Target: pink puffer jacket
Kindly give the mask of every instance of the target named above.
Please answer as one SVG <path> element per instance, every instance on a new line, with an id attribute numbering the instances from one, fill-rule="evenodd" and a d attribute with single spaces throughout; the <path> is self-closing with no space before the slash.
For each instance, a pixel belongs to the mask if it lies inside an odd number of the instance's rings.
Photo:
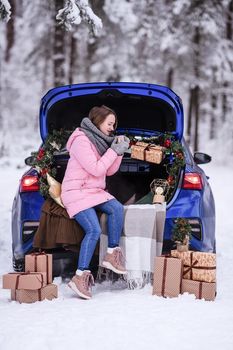
<path id="1" fill-rule="evenodd" d="M 106 177 L 114 174 L 120 167 L 122 156 L 118 156 L 114 149 L 109 148 L 101 158 L 95 146 L 82 131 L 77 128 L 70 137 L 67 143 L 67 150 L 69 151 L 70 157 L 62 184 L 62 191 L 61 195 L 62 201 L 68 213 L 71 218 L 79 212 L 86 209 L 114 198 L 112 195 L 105 191 L 106 183 Z"/>

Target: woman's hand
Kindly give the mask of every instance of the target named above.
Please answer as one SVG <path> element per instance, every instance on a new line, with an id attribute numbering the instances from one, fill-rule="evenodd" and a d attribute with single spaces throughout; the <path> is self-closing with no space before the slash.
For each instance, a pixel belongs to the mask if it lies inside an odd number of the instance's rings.
<path id="1" fill-rule="evenodd" d="M 129 141 L 130 141 L 126 136 L 122 135 L 118 136 L 116 136 L 113 141 L 111 147 L 118 155 L 122 155 L 128 150 L 129 146 Z"/>
<path id="2" fill-rule="evenodd" d="M 116 136 L 117 140 L 117 143 L 121 143 L 119 142 L 124 141 L 124 135 L 118 135 L 120 136 Z"/>

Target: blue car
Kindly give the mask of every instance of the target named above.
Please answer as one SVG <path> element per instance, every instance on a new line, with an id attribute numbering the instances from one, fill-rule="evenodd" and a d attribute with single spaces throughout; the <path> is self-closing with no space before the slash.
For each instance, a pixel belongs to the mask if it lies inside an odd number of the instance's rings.
<path id="1" fill-rule="evenodd" d="M 105 105 L 115 110 L 118 116 L 118 126 L 117 133 L 132 136 L 137 139 L 168 134 L 183 145 L 185 164 L 180 170 L 175 183 L 174 189 L 167 202 L 166 218 L 165 225 L 163 251 L 168 251 L 174 247 L 174 243 L 171 239 L 172 231 L 175 221 L 179 217 L 187 218 L 192 228 L 192 237 L 190 243 L 190 249 L 207 252 L 215 252 L 215 208 L 213 195 L 205 172 L 197 165 L 209 162 L 212 158 L 205 153 L 196 152 L 192 155 L 183 136 L 183 127 L 184 123 L 182 101 L 172 90 L 164 86 L 142 83 L 119 83 L 104 82 L 96 83 L 77 84 L 59 87 L 52 89 L 41 99 L 39 118 L 42 146 L 47 136 L 55 130 L 71 130 L 80 125 L 80 121 L 85 117 L 93 106 Z M 22 176 L 18 190 L 13 202 L 12 219 L 12 238 L 13 266 L 16 271 L 21 271 L 24 267 L 24 256 L 33 250 L 33 238 L 39 224 L 41 210 L 44 200 L 39 191 L 38 174 L 35 168 L 31 167 Z M 152 181 L 156 178 L 167 179 L 166 164 L 154 164 L 131 158 L 126 152 L 123 159 L 121 166 L 117 174 L 107 179 L 107 188 L 123 205 L 134 193 L 136 202 L 147 195 Z M 76 254 L 60 248 L 52 250 L 54 261 L 55 275 L 61 274 L 65 270 L 71 269 L 72 261 L 76 261 Z M 57 167 L 61 182 L 65 171 L 68 158 L 68 154 L 57 156 Z M 27 158 L 25 164 L 31 164 Z"/>

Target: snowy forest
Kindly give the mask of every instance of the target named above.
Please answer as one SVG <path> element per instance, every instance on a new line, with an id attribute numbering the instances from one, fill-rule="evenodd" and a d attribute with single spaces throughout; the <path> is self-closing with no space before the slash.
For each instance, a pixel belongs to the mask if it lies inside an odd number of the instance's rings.
<path id="1" fill-rule="evenodd" d="M 77 83 L 103 81 L 122 81 L 143 82 L 167 85 L 182 98 L 185 114 L 185 135 L 192 149 L 208 153 L 219 162 L 224 161 L 222 155 L 225 149 L 233 151 L 233 125 L 232 121 L 233 87 L 233 0 L 91 0 L 87 1 L 69 0 L 1 0 L 0 11 L 5 10 L 0 23 L 0 62 L 1 66 L 0 85 L 0 160 L 10 156 L 27 156 L 30 151 L 37 148 L 40 141 L 38 125 L 38 116 L 40 99 L 48 90 L 55 86 Z M 77 18 L 77 12 L 81 5 L 87 6 L 95 23 L 91 23 L 91 17 Z M 16 145 L 11 140 L 20 140 Z"/>
<path id="2" fill-rule="evenodd" d="M 120 349 L 153 350 L 233 349 L 233 244 L 233 216 L 230 204 L 233 197 L 232 175 L 233 165 L 233 0 L 0 0 L 0 199 L 0 349 L 9 350 L 48 350 L 73 349 L 77 343 L 78 348 L 88 350 Z M 30 178 L 38 180 L 29 162 L 24 162 L 25 158 L 38 151 L 41 144 L 39 125 L 40 99 L 51 89 L 57 86 L 90 82 L 138 82 L 168 86 L 182 99 L 184 108 L 184 135 L 192 151 L 204 152 L 212 156 L 212 162 L 195 167 L 187 161 L 184 173 L 180 171 L 180 179 L 166 213 L 169 227 L 178 220 L 174 216 L 185 216 L 193 226 L 193 236 L 200 232 L 200 242 L 203 242 L 202 218 L 206 219 L 209 236 L 216 238 L 216 253 L 217 263 L 205 268 L 216 274 L 217 296 L 209 302 L 202 297 L 202 285 L 216 285 L 184 279 L 198 284 L 199 299 L 192 293 L 183 293 L 171 298 L 152 294 L 152 286 L 149 282 L 142 288 L 129 289 L 123 279 L 108 278 L 93 285 L 93 299 L 88 301 L 80 298 L 68 286 L 69 279 L 60 274 L 53 279 L 58 295 L 52 295 L 53 300 L 41 300 L 41 288 L 23 292 L 34 292 L 38 301 L 28 304 L 15 301 L 19 276 L 13 289 L 3 286 L 4 275 L 12 275 L 15 259 L 14 251 L 20 251 L 22 242 L 26 255 L 31 248 L 30 242 L 39 222 L 39 208 L 42 199 L 34 182 L 26 190 L 21 186 Z M 159 225 L 135 213 L 131 225 L 135 237 L 136 218 L 141 218 L 139 249 L 140 257 L 153 253 L 154 244 L 145 245 L 145 230 L 152 222 L 153 236 Z M 142 166 L 142 170 L 129 170 L 130 179 L 119 192 L 130 186 L 135 178 L 148 192 L 149 188 L 146 182 L 149 167 Z M 190 182 L 194 187 L 185 187 L 185 175 L 192 175 L 198 182 Z M 163 268 L 163 288 L 166 284 L 167 266 Z M 56 226 L 51 224 L 51 237 L 57 235 Z M 157 186 L 157 195 L 162 198 L 163 188 Z M 68 263 L 59 258 L 62 267 L 69 269 Z M 192 261 L 191 253 L 190 274 L 197 261 Z M 173 279 L 178 281 L 177 274 L 169 272 Z M 62 149 L 60 153 L 65 160 L 66 150 Z M 169 152 L 169 161 L 175 163 L 174 158 Z M 26 275 L 34 274 L 25 267 Z M 216 226 L 213 225 L 215 207 Z M 76 104 L 74 104 L 75 119 L 76 124 Z M 69 231 L 64 224 L 65 235 Z M 56 149 L 56 142 L 50 142 Z M 122 177 L 129 174 L 121 172 Z M 197 267 L 203 271 L 203 265 Z"/>

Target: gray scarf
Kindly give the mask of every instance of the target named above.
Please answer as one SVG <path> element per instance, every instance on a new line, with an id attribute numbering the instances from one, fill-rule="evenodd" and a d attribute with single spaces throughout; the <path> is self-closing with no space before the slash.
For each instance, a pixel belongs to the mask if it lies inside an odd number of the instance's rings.
<path id="1" fill-rule="evenodd" d="M 96 146 L 98 153 L 102 156 L 107 150 L 111 145 L 114 139 L 114 136 L 108 136 L 103 133 L 94 125 L 90 119 L 86 117 L 81 122 L 80 127 L 79 129 L 84 132 L 91 142 Z"/>

